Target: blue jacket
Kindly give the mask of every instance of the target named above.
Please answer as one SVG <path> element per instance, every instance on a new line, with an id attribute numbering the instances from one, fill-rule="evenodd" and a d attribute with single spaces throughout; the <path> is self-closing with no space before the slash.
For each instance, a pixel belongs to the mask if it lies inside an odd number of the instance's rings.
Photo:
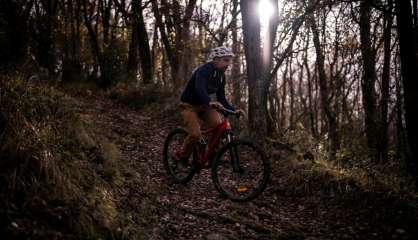
<path id="1" fill-rule="evenodd" d="M 225 97 L 225 75 L 223 70 L 216 69 L 213 62 L 209 62 L 200 66 L 193 72 L 191 77 L 182 93 L 181 97 L 181 101 L 193 105 L 209 105 L 210 100 L 211 102 L 210 94 L 216 94 L 216 100 L 222 104 L 226 108 L 231 110 L 235 110 L 228 102 Z"/>

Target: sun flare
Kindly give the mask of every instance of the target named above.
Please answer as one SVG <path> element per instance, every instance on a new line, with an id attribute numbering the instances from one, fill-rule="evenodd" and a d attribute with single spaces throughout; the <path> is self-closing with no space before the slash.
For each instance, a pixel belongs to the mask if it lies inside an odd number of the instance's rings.
<path id="1" fill-rule="evenodd" d="M 273 6 L 270 2 L 269 0 L 260 0 L 258 5 L 258 9 L 260 20 L 261 26 L 266 27 L 268 24 L 272 14 L 273 14 Z"/>

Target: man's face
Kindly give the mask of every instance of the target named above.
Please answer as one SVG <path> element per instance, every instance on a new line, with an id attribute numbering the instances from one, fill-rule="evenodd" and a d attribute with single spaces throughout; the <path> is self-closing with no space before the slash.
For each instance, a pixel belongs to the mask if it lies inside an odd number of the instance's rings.
<path id="1" fill-rule="evenodd" d="M 228 67 L 232 62 L 232 57 L 230 56 L 225 56 L 223 57 L 218 57 L 214 59 L 214 61 L 215 67 L 224 71 L 226 71 Z"/>

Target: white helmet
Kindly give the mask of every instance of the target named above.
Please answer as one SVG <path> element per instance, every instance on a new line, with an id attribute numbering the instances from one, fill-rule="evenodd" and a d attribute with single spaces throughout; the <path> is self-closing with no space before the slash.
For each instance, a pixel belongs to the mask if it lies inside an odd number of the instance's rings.
<path id="1" fill-rule="evenodd" d="M 228 48 L 224 46 L 219 46 L 221 47 L 216 47 L 212 49 L 211 50 L 208 61 L 212 61 L 215 57 L 220 57 L 229 56 L 233 57 L 234 55 L 232 51 Z"/>

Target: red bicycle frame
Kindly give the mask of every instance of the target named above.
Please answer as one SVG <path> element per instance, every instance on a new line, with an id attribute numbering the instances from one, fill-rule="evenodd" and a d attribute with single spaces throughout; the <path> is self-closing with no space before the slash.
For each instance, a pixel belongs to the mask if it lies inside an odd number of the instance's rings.
<path id="1" fill-rule="evenodd" d="M 205 152 L 204 153 L 200 152 L 198 152 L 198 156 L 200 163 L 204 166 L 211 160 L 210 158 L 212 157 L 215 152 L 216 147 L 220 144 L 221 137 L 225 132 L 233 130 L 232 129 L 229 120 L 227 116 L 225 116 L 222 122 L 217 126 L 213 128 L 206 130 L 202 131 L 202 134 L 207 134 L 211 133 L 212 135 L 209 143 Z M 228 138 L 227 141 L 229 142 L 232 140 L 228 134 Z"/>

